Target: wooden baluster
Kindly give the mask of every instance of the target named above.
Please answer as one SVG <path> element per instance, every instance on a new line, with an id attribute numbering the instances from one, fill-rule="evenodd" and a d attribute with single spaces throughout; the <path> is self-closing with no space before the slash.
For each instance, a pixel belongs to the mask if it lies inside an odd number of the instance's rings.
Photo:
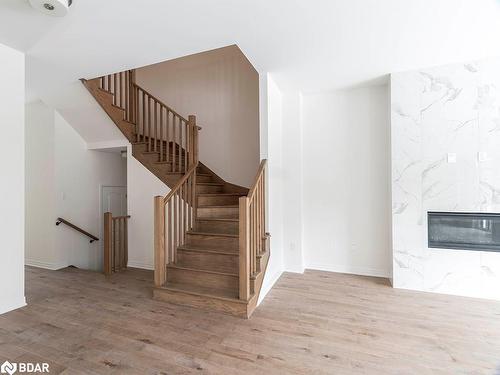
<path id="1" fill-rule="evenodd" d="M 124 268 L 127 268 L 128 266 L 128 219 L 127 216 L 124 220 L 124 263 Z"/>
<path id="2" fill-rule="evenodd" d="M 107 88 L 106 88 L 108 92 L 111 92 L 111 75 L 108 75 L 107 78 Z"/>
<path id="3" fill-rule="evenodd" d="M 165 210 L 164 199 L 160 196 L 156 196 L 154 199 L 154 237 L 155 267 L 154 278 L 156 287 L 160 287 L 164 285 L 167 279 L 166 260 L 164 237 L 165 221 Z"/>
<path id="4" fill-rule="evenodd" d="M 142 90 L 141 89 L 142 95 L 142 140 L 144 143 L 145 139 L 146 115 L 146 96 L 144 91 Z"/>
<path id="5" fill-rule="evenodd" d="M 240 197 L 239 200 L 239 299 L 246 301 L 250 298 L 250 264 L 249 241 L 249 216 L 248 197 Z"/>
<path id="6" fill-rule="evenodd" d="M 121 244 L 121 251 L 120 268 L 123 269 L 125 268 L 125 221 L 125 217 L 122 217 L 120 221 L 121 221 L 120 224 Z"/>
<path id="7" fill-rule="evenodd" d="M 112 214 L 107 211 L 104 215 L 104 243 L 103 266 L 103 270 L 105 275 L 111 275 L 111 264 L 112 242 Z"/>
<path id="8" fill-rule="evenodd" d="M 261 227 L 261 178 L 259 178 L 259 181 L 257 187 L 257 231 L 258 255 L 260 255 L 262 250 L 262 246 Z"/>
<path id="9" fill-rule="evenodd" d="M 179 116 L 179 123 L 178 121 L 179 131 L 179 141 L 178 145 L 179 153 L 178 157 L 179 167 L 179 171 L 180 173 L 183 169 L 182 168 L 182 158 L 183 138 L 183 122 L 181 118 Z"/>
<path id="10" fill-rule="evenodd" d="M 116 74 L 117 73 L 113 74 L 113 93 L 114 105 L 117 105 L 117 76 Z"/>
<path id="11" fill-rule="evenodd" d="M 158 138 L 157 134 L 158 129 L 157 128 L 157 103 L 156 99 L 153 99 L 153 144 L 153 151 L 157 152 L 157 138 Z"/>
<path id="12" fill-rule="evenodd" d="M 166 161 L 169 162 L 170 160 L 170 140 L 169 136 L 170 132 L 169 127 L 170 129 L 170 112 L 167 107 L 166 120 Z"/>
<path id="13" fill-rule="evenodd" d="M 122 72 L 121 72 L 119 73 L 118 74 L 118 90 L 117 94 L 119 99 L 118 104 L 119 107 L 122 108 L 123 108 L 122 99 Z"/>
<path id="14" fill-rule="evenodd" d="M 171 262 L 173 258 L 173 242 L 172 223 L 172 201 L 169 201 L 168 206 L 168 233 L 169 259 L 168 257 L 169 262 Z"/>
<path id="15" fill-rule="evenodd" d="M 164 148 L 163 143 L 164 145 L 163 129 L 163 125 L 164 121 L 162 120 L 164 119 L 163 112 L 164 114 L 163 106 L 160 106 L 160 160 L 161 162 L 164 161 L 164 156 L 163 152 Z"/>
<path id="16" fill-rule="evenodd" d="M 266 168 L 264 168 L 263 175 L 263 189 L 262 187 L 263 193 L 263 203 L 262 222 L 262 236 L 264 240 L 266 236 L 266 188 Z M 266 248 L 264 248 L 265 252 Z"/>
<path id="17" fill-rule="evenodd" d="M 191 198 L 192 200 L 192 183 L 191 185 L 192 180 L 192 176 L 189 176 L 187 182 L 187 192 L 186 196 L 187 204 L 187 210 L 188 214 L 187 221 L 187 229 L 188 231 L 192 229 L 192 210 L 191 212 L 192 203 Z"/>
<path id="18" fill-rule="evenodd" d="M 172 122 L 173 128 L 172 133 L 173 131 L 172 141 L 173 139 L 172 145 L 173 149 L 172 156 L 172 172 L 175 172 L 176 170 L 176 152 L 177 148 L 176 139 L 176 116 L 173 112 L 172 114 Z"/>
<path id="19" fill-rule="evenodd" d="M 178 244 L 178 196 L 176 192 L 173 197 L 174 201 L 174 209 L 173 222 L 174 242 L 173 250 L 174 252 L 173 257 L 173 261 L 175 264 L 177 260 L 176 257 L 176 251 Z"/>
<path id="20" fill-rule="evenodd" d="M 148 115 L 148 151 L 152 151 L 152 123 L 151 108 L 151 104 L 152 98 L 148 95 L 147 107 Z"/>

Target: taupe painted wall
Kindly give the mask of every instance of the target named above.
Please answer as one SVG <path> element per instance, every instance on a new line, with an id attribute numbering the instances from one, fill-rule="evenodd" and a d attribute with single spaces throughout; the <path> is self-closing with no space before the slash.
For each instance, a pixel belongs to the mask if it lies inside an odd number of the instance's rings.
<path id="1" fill-rule="evenodd" d="M 137 82 L 167 105 L 186 117 L 191 114 L 197 115 L 197 124 L 203 128 L 200 134 L 200 160 L 227 181 L 249 187 L 252 183 L 259 164 L 259 75 L 236 45 L 226 47 L 152 65 L 137 70 Z"/>

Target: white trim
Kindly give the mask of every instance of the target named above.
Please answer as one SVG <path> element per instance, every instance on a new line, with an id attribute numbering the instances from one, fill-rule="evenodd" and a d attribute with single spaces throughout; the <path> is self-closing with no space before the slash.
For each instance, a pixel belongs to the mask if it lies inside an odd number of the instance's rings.
<path id="1" fill-rule="evenodd" d="M 325 271 L 330 272 L 351 274 L 365 276 L 379 277 L 388 278 L 390 277 L 390 271 L 388 270 L 351 266 L 336 265 L 330 264 L 307 264 L 306 269 Z"/>
<path id="2" fill-rule="evenodd" d="M 26 300 L 24 296 L 14 303 L 9 303 L 4 305 L 0 304 L 0 315 L 19 308 L 26 306 Z"/>
<path id="3" fill-rule="evenodd" d="M 285 269 L 285 272 L 297 273 L 302 274 L 304 273 L 305 269 L 303 265 L 292 265 L 294 266 L 290 266 Z"/>
<path id="4" fill-rule="evenodd" d="M 280 270 L 268 279 L 271 281 L 264 283 L 265 279 L 263 282 L 260 293 L 258 302 L 257 303 L 257 307 L 262 302 L 269 292 L 274 286 L 283 273 L 285 271 L 281 270 Z"/>
<path id="5" fill-rule="evenodd" d="M 64 263 L 54 263 L 42 261 L 31 259 L 25 259 L 25 265 L 40 268 L 51 270 L 57 270 L 68 267 L 68 264 Z"/>
<path id="6" fill-rule="evenodd" d="M 125 147 L 130 143 L 126 140 L 112 140 L 110 141 L 103 141 L 87 143 L 87 149 L 89 150 L 108 149 L 112 148 Z"/>
<path id="7" fill-rule="evenodd" d="M 154 265 L 146 263 L 140 262 L 130 261 L 129 259 L 127 266 L 127 267 L 143 269 L 148 270 L 154 270 Z"/>

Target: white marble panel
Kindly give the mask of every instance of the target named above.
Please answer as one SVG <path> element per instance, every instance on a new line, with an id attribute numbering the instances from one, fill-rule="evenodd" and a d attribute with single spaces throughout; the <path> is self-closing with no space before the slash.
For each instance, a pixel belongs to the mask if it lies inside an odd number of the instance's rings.
<path id="1" fill-rule="evenodd" d="M 500 253 L 495 253 L 460 250 L 428 249 L 427 244 L 427 211 L 455 211 L 500 212 L 500 60 L 488 60 L 391 74 L 392 209 L 393 223 L 393 282 L 396 287 L 469 296 L 500 299 Z M 457 163 L 447 163 L 447 153 L 456 153 Z M 486 160 L 479 161 L 479 152 L 486 154 Z"/>

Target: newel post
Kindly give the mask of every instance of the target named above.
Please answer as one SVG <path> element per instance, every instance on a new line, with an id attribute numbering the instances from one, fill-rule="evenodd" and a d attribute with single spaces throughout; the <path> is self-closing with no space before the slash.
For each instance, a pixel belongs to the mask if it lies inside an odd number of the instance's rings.
<path id="1" fill-rule="evenodd" d="M 103 271 L 106 276 L 110 275 L 112 272 L 112 215 L 109 211 L 104 214 L 104 242 L 103 267 Z"/>
<path id="2" fill-rule="evenodd" d="M 250 218 L 249 205 L 249 201 L 248 197 L 244 196 L 239 198 L 239 298 L 246 301 L 250 298 L 250 243 L 249 222 Z"/>
<path id="3" fill-rule="evenodd" d="M 167 275 L 166 274 L 166 266 L 167 262 L 165 250 L 164 236 L 165 224 L 165 210 L 164 199 L 161 195 L 154 198 L 154 254 L 155 268 L 154 275 L 155 287 L 162 287 L 166 282 Z"/>

